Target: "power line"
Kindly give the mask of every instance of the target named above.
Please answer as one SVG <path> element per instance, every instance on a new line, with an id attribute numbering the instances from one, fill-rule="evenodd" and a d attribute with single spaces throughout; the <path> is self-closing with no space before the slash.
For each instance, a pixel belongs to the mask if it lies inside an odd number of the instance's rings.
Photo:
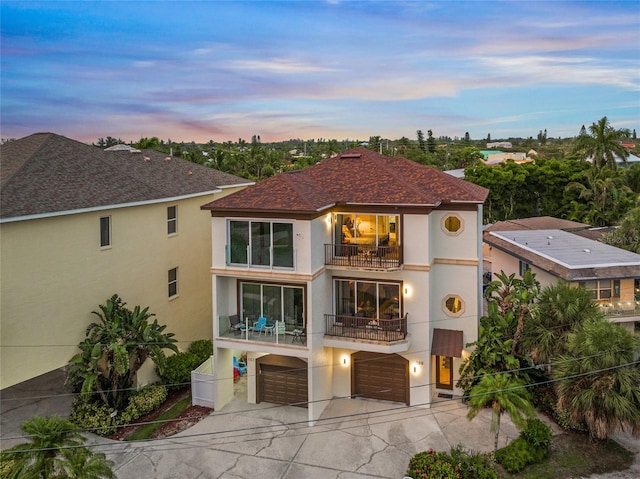
<path id="1" fill-rule="evenodd" d="M 520 386 L 492 391 L 480 394 L 472 394 L 450 399 L 454 401 L 469 399 L 476 396 L 481 396 L 495 393 L 528 388 L 545 384 L 549 384 L 569 379 L 596 374 L 603 372 L 640 364 L 640 361 L 634 361 L 629 363 L 604 368 L 594 371 L 589 371 L 573 375 L 560 378 L 555 378 L 535 383 L 527 383 Z M 277 405 L 272 407 L 237 411 L 222 412 L 216 415 L 223 415 L 242 414 L 269 409 L 287 407 L 292 405 Z M 390 411 L 400 409 L 424 407 L 442 403 L 445 401 L 429 402 L 407 406 L 400 406 L 383 410 Z M 350 395 L 340 398 L 336 398 L 311 401 L 304 403 L 296 403 L 297 406 L 304 404 L 308 405 L 313 403 L 326 402 L 337 399 L 351 398 L 355 396 Z M 223 432 L 237 432 L 241 431 L 261 429 L 274 426 L 273 425 L 266 426 L 243 428 Z M 147 424 L 164 423 L 173 421 L 175 420 L 165 420 L 161 421 L 153 421 L 133 424 L 137 426 Z M 202 433 L 191 435 L 181 435 L 180 438 L 191 437 L 197 437 L 215 433 Z M 23 436 L 15 436 L 4 438 L 5 440 L 14 439 L 29 439 L 30 435 Z M 510 373 L 510 370 L 483 375 L 481 376 L 487 376 Z M 360 413 L 353 415 L 347 415 L 327 419 L 342 418 L 356 416 L 370 413 Z M 310 422 L 307 420 L 284 424 L 284 426 L 306 423 Z M 436 383 L 430 383 L 425 385 L 413 386 L 410 388 L 431 386 Z M 20 452 L 42 451 L 48 449 L 34 449 L 32 450 L 26 450 Z M 146 439 L 141 442 L 156 441 L 160 439 Z M 561 362 L 576 360 L 576 358 L 571 358 Z M 87 429 L 88 432 L 101 428 Z M 378 392 L 390 389 L 386 388 Z M 125 427 L 130 425 L 118 426 Z"/>

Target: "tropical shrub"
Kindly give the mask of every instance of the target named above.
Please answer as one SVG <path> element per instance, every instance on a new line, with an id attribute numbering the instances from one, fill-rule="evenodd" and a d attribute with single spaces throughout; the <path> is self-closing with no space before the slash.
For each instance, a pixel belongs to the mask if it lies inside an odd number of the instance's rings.
<path id="1" fill-rule="evenodd" d="M 115 413 L 115 409 L 108 407 L 102 403 L 91 400 L 87 400 L 81 397 L 77 397 L 72 404 L 72 411 L 69 419 L 74 424 L 90 432 L 103 436 L 108 435 L 116 431 L 118 424 Z"/>
<path id="2" fill-rule="evenodd" d="M 149 413 L 159 407 L 166 399 L 168 394 L 167 389 L 164 385 L 151 385 L 140 390 L 131 395 L 127 407 L 120 417 L 119 424 L 129 424 L 142 416 Z"/>
<path id="3" fill-rule="evenodd" d="M 528 418 L 525 428 L 521 433 L 521 436 L 530 444 L 538 448 L 546 449 L 548 451 L 551 442 L 552 432 L 550 427 L 538 418 Z"/>
<path id="4" fill-rule="evenodd" d="M 188 352 L 194 354 L 198 359 L 198 365 L 202 364 L 206 360 L 213 355 L 213 345 L 211 340 L 197 340 L 192 342 L 188 349 Z"/>
<path id="5" fill-rule="evenodd" d="M 529 418 L 524 428 L 517 439 L 507 446 L 497 451 L 495 457 L 497 462 L 503 466 L 507 472 L 513 473 L 521 471 L 528 465 L 542 462 L 548 454 L 551 441 L 552 433 L 550 427 L 540 420 L 536 418 Z"/>
<path id="6" fill-rule="evenodd" d="M 156 315 L 136 305 L 132 311 L 125 307 L 126 303 L 116 294 L 99 307 L 100 311 L 92 311 L 99 321 L 90 324 L 86 330 L 86 339 L 79 344 L 80 351 L 71 358 L 67 382 L 74 392 L 82 393 L 85 399 L 97 397 L 106 405 L 123 411 L 133 388 L 135 375 L 147 359 L 152 359 L 159 371 L 163 370 L 165 362 L 165 348 L 178 353 L 173 333 L 165 333 L 166 325 L 160 325 L 156 319 L 150 320 Z"/>
<path id="7" fill-rule="evenodd" d="M 409 463 L 406 475 L 414 479 L 458 479 L 461 477 L 457 468 L 450 463 L 446 453 L 442 452 L 436 452 L 431 449 L 418 453 L 412 457 Z"/>
<path id="8" fill-rule="evenodd" d="M 496 461 L 504 467 L 507 472 L 514 473 L 521 471 L 529 464 L 533 463 L 533 459 L 534 457 L 532 452 L 533 446 L 529 445 L 521 436 L 507 446 L 498 450 L 495 456 Z"/>
<path id="9" fill-rule="evenodd" d="M 201 363 L 197 355 L 190 352 L 181 352 L 167 357 L 165 366 L 162 371 L 157 371 L 164 384 L 171 390 L 181 389 L 190 383 L 191 379 L 191 371 L 197 367 Z"/>
<path id="10" fill-rule="evenodd" d="M 457 467 L 461 479 L 497 479 L 497 473 L 489 456 L 485 454 L 465 449 L 463 445 L 460 444 L 451 450 L 449 456 L 451 464 Z"/>

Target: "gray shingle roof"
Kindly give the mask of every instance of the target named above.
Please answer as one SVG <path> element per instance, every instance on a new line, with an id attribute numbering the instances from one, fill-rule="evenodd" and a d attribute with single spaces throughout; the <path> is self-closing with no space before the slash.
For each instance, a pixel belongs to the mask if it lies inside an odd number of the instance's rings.
<path id="1" fill-rule="evenodd" d="M 213 191 L 225 186 L 252 184 L 247 180 L 152 150 L 144 150 L 140 152 L 120 151 L 107 151 L 52 133 L 38 133 L 0 145 L 0 218 L 4 219 L 158 200 L 193 195 Z"/>
<path id="2" fill-rule="evenodd" d="M 483 204 L 488 194 L 487 189 L 402 157 L 387 157 L 365 148 L 355 148 L 333 158 L 328 159 L 306 169 L 282 173 L 267 179 L 251 187 L 215 201 L 201 207 L 221 214 L 247 210 L 254 212 L 282 212 L 306 214 L 318 213 L 335 204 L 350 205 L 375 205 L 437 207 L 443 204 Z"/>

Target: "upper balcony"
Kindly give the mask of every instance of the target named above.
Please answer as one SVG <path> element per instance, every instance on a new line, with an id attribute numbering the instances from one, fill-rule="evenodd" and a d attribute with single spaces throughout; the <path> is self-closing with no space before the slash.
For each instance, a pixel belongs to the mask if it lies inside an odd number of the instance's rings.
<path id="1" fill-rule="evenodd" d="M 400 267 L 400 246 L 391 246 L 359 244 L 325 244 L 325 265 L 329 265 L 349 268 L 377 270 L 380 271 L 397 271 Z"/>

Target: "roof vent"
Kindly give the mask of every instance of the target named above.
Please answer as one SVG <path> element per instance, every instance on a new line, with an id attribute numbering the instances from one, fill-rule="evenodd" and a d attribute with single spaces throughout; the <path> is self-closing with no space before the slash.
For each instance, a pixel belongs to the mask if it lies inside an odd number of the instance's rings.
<path id="1" fill-rule="evenodd" d="M 341 157 L 343 159 L 356 158 L 360 158 L 362 154 L 358 153 L 350 153 L 348 154 L 342 154 Z"/>
<path id="2" fill-rule="evenodd" d="M 592 252 L 591 251 L 590 249 L 586 248 L 583 250 L 583 252 L 588 253 Z"/>
<path id="3" fill-rule="evenodd" d="M 549 235 L 550 236 L 547 236 L 548 241 L 549 240 L 553 239 L 553 236 Z"/>
<path id="4" fill-rule="evenodd" d="M 172 157 L 168 156 L 164 158 L 164 161 L 169 161 L 172 159 L 170 158 Z"/>

